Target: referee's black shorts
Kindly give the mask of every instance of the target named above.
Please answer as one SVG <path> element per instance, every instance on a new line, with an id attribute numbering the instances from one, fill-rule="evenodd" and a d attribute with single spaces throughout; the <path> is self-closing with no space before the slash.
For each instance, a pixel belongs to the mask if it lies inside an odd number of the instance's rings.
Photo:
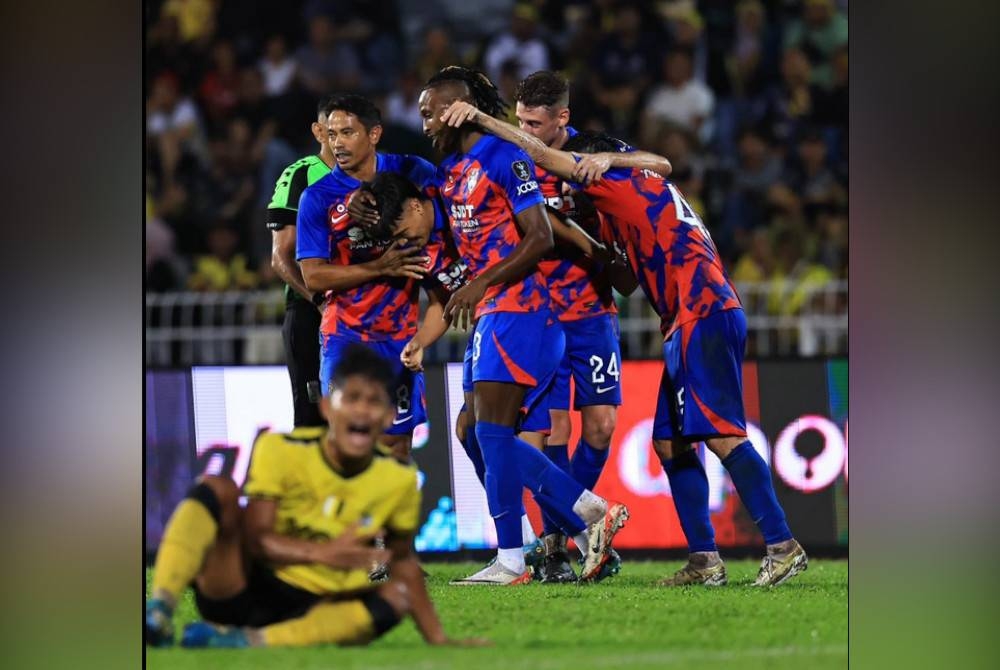
<path id="1" fill-rule="evenodd" d="M 294 299 L 286 307 L 282 331 L 287 365 L 291 382 L 294 407 L 294 427 L 326 425 L 319 411 L 318 403 L 321 392 L 319 380 L 320 360 L 319 334 L 321 318 L 320 312 L 312 303 L 302 299 Z"/>

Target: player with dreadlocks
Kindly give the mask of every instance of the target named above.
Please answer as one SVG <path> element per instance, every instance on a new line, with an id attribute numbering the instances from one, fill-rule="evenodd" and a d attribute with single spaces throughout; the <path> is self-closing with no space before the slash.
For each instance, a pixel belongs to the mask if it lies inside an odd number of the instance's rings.
<path id="1" fill-rule="evenodd" d="M 528 488 L 549 507 L 569 534 L 587 551 L 580 579 L 587 581 L 600 578 L 611 551 L 611 540 L 629 516 L 623 505 L 606 501 L 577 483 L 540 452 L 514 435 L 521 408 L 529 406 L 551 381 L 561 354 L 561 339 L 551 335 L 548 287 L 536 266 L 540 258 L 553 247 L 553 235 L 530 158 L 522 150 L 475 127 L 452 128 L 442 122 L 442 114 L 454 101 L 468 101 L 491 115 L 502 115 L 506 106 L 492 82 L 480 72 L 455 66 L 444 68 L 429 79 L 418 101 L 424 132 L 446 156 L 437 172 L 437 185 L 459 252 L 469 271 L 470 282 L 453 293 L 444 311 L 445 318 L 460 328 L 476 327 L 470 341 L 470 371 L 466 399 L 473 425 L 467 429 L 466 444 L 471 459 L 481 451 L 488 504 L 496 525 L 499 549 L 497 560 L 458 584 L 522 584 L 531 580 L 524 561 L 520 515 L 522 486 Z"/>
<path id="2" fill-rule="evenodd" d="M 664 364 L 653 429 L 653 445 L 670 482 L 675 507 L 689 545 L 689 562 L 661 583 L 666 586 L 727 584 L 726 568 L 718 553 L 708 507 L 708 481 L 694 445 L 701 441 L 722 461 L 743 503 L 765 538 L 766 552 L 754 584 L 774 587 L 807 569 L 809 557 L 794 538 L 774 489 L 770 469 L 747 438 L 742 392 L 742 363 L 746 337 L 746 319 L 738 296 L 725 271 L 708 230 L 675 185 L 653 170 L 609 168 L 600 180 L 582 189 L 606 217 L 603 235 L 625 250 L 632 270 L 649 301 L 661 318 Z M 614 151 L 621 141 L 599 134 L 578 134 L 557 151 L 529 134 L 499 122 L 467 104 L 455 104 L 445 112 L 442 121 L 460 129 L 473 125 L 526 148 L 542 167 L 565 178 L 572 178 L 581 152 Z"/>

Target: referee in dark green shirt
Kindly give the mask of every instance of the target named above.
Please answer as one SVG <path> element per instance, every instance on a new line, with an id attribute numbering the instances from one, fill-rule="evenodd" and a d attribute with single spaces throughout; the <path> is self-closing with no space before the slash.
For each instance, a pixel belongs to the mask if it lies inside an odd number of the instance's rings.
<path id="1" fill-rule="evenodd" d="M 267 210 L 266 225 L 272 232 L 272 267 L 285 282 L 286 308 L 282 331 L 287 364 L 292 387 L 295 427 L 326 425 L 317 408 L 321 393 L 319 382 L 319 333 L 322 307 L 326 304 L 323 293 L 312 293 L 307 288 L 296 260 L 296 218 L 299 199 L 304 189 L 329 173 L 336 162 L 326 140 L 327 131 L 328 99 L 320 102 L 317 112 L 317 121 L 311 125 L 312 134 L 320 146 L 319 154 L 305 157 L 288 166 L 279 178 L 272 198 Z"/>

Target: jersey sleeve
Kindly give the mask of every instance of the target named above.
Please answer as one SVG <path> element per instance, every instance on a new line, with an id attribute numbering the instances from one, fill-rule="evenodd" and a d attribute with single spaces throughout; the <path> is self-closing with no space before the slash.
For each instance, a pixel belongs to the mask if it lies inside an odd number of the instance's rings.
<path id="1" fill-rule="evenodd" d="M 421 492 L 417 485 L 416 470 L 412 468 L 406 480 L 406 489 L 395 507 L 386 522 L 386 528 L 391 534 L 399 536 L 415 535 L 418 529 L 421 500 Z"/>
<path id="2" fill-rule="evenodd" d="M 281 497 L 284 493 L 281 473 L 284 460 L 280 454 L 281 440 L 278 435 L 265 432 L 258 437 L 254 446 L 245 484 L 244 491 L 247 496 L 253 498 L 265 498 L 272 499 Z"/>
<path id="3" fill-rule="evenodd" d="M 312 258 L 330 259 L 330 231 L 326 221 L 326 210 L 322 204 L 319 192 L 311 188 L 307 188 L 303 193 L 298 205 L 296 245 L 296 260 Z"/>
<path id="4" fill-rule="evenodd" d="M 538 183 L 535 177 L 536 172 L 535 165 L 527 153 L 510 144 L 505 150 L 495 152 L 491 159 L 489 175 L 491 179 L 503 189 L 511 203 L 512 209 L 515 215 L 532 206 L 545 203 Z"/>
<path id="5" fill-rule="evenodd" d="M 301 196 L 308 185 L 309 164 L 300 162 L 289 166 L 281 175 L 276 183 L 273 195 L 267 209 L 266 225 L 269 230 L 278 230 L 290 225 L 296 225 L 296 211 Z"/>

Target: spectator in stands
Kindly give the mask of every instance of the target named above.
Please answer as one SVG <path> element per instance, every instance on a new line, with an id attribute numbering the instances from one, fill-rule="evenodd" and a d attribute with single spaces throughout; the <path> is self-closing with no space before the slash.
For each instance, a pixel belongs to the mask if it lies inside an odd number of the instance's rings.
<path id="1" fill-rule="evenodd" d="M 595 100 L 602 109 L 605 123 L 614 135 L 633 135 L 637 122 L 636 111 L 641 100 L 661 63 L 660 51 L 653 33 L 644 31 L 643 17 L 639 7 L 635 4 L 630 3 L 619 6 L 614 13 L 614 30 L 600 41 L 592 52 L 589 68 L 589 88 Z"/>
<path id="2" fill-rule="evenodd" d="M 211 52 L 212 67 L 205 74 L 200 82 L 198 92 L 200 101 L 213 134 L 222 130 L 239 101 L 240 76 L 237 66 L 236 54 L 232 44 L 227 41 L 220 41 L 213 46 Z"/>
<path id="3" fill-rule="evenodd" d="M 276 33 L 267 39 L 263 58 L 259 61 L 259 68 L 264 79 L 264 89 L 267 97 L 276 97 L 284 95 L 289 92 L 294 83 L 297 71 L 297 62 L 289 55 L 285 36 Z"/>
<path id="4" fill-rule="evenodd" d="M 768 227 L 758 227 L 751 233 L 748 248 L 739 258 L 730 272 L 730 278 L 737 283 L 755 283 L 764 281 L 773 271 L 774 267 L 773 246 L 772 237 Z M 748 311 L 758 311 L 752 306 L 748 306 Z"/>
<path id="5" fill-rule="evenodd" d="M 172 72 L 178 77 L 179 85 L 182 89 L 194 88 L 197 63 L 196 54 L 190 46 L 181 39 L 177 16 L 161 14 L 160 18 L 148 30 L 146 36 L 146 49 L 144 61 L 144 70 L 148 73 Z M 148 91 L 144 87 L 144 93 L 148 95 Z"/>
<path id="6" fill-rule="evenodd" d="M 708 46 L 704 31 L 704 20 L 695 7 L 693 2 L 677 2 L 667 6 L 666 12 L 671 40 L 671 48 L 688 50 L 691 54 L 692 60 L 692 78 L 703 85 L 707 84 L 708 70 Z"/>
<path id="7" fill-rule="evenodd" d="M 210 41 L 215 32 L 216 27 L 215 20 L 219 4 L 216 0 L 166 0 L 161 9 L 161 15 L 176 17 L 179 26 L 181 39 L 186 43 L 194 43 L 198 45 L 205 45 Z"/>
<path id="8" fill-rule="evenodd" d="M 156 292 L 172 291 L 181 288 L 184 275 L 183 263 L 174 246 L 175 237 L 172 230 L 157 214 L 154 200 L 148 192 L 146 196 L 145 237 L 145 282 L 146 290 Z"/>
<path id="9" fill-rule="evenodd" d="M 804 131 L 797 144 L 797 152 L 782 181 L 787 186 L 789 193 L 789 202 L 784 209 L 794 213 L 802 212 L 809 220 L 813 220 L 820 209 L 846 205 L 847 199 L 846 191 L 827 164 L 827 147 L 822 133 L 816 128 L 811 128 Z M 797 202 L 792 202 L 793 197 Z"/>
<path id="10" fill-rule="evenodd" d="M 417 102 L 425 80 L 421 80 L 415 70 L 407 70 L 402 75 L 386 99 L 384 106 L 384 118 L 387 123 L 393 123 L 407 128 L 417 133 L 422 133 L 422 127 L 423 121 L 419 111 Z"/>
<path id="11" fill-rule="evenodd" d="M 781 64 L 781 82 L 772 86 L 763 99 L 763 106 L 757 117 L 769 125 L 771 132 L 781 147 L 791 146 L 803 126 L 809 125 L 814 122 L 818 110 L 823 108 L 825 99 L 823 91 L 810 83 L 811 73 L 811 65 L 804 52 L 796 48 L 790 48 L 784 52 Z"/>
<path id="12" fill-rule="evenodd" d="M 337 40 L 332 22 L 325 14 L 318 14 L 309 21 L 309 42 L 300 48 L 296 54 L 299 81 L 307 91 L 316 96 L 328 95 L 333 90 L 348 91 L 355 90 L 360 83 L 361 64 L 352 46 Z"/>
<path id="13" fill-rule="evenodd" d="M 672 124 L 696 135 L 704 143 L 709 140 L 711 131 L 711 118 L 714 107 L 714 97 L 710 89 L 703 83 L 693 78 L 693 63 L 690 49 L 671 49 L 663 59 L 663 83 L 653 88 L 643 111 L 641 135 L 645 144 L 652 143 L 664 124 Z"/>
<path id="14" fill-rule="evenodd" d="M 160 176 L 165 187 L 171 186 L 176 176 L 177 165 L 185 154 L 204 160 L 206 155 L 204 139 L 200 117 L 197 107 L 189 97 L 180 95 L 177 76 L 168 71 L 158 74 L 154 80 L 147 104 L 146 129 L 147 141 L 151 143 L 158 157 Z"/>
<path id="15" fill-rule="evenodd" d="M 256 274 L 249 269 L 245 255 L 237 251 L 240 241 L 239 233 L 236 227 L 220 220 L 208 230 L 206 238 L 208 253 L 198 257 L 195 263 L 194 271 L 188 279 L 188 288 L 197 291 L 222 291 L 238 289 L 250 289 L 256 287 L 258 282 Z"/>
<path id="16" fill-rule="evenodd" d="M 513 74 L 516 83 L 537 71 L 549 69 L 550 63 L 549 48 L 539 36 L 538 31 L 539 14 L 536 8 L 524 2 L 517 2 L 513 8 L 508 29 L 494 37 L 487 45 L 483 58 L 483 69 L 493 82 L 500 81 L 502 68 L 506 62 L 514 62 L 516 66 Z"/>
<path id="17" fill-rule="evenodd" d="M 773 154 L 769 136 L 760 129 L 746 128 L 738 136 L 739 162 L 734 174 L 724 209 L 724 220 L 717 241 L 727 244 L 734 244 L 738 250 L 745 248 L 748 231 L 768 224 L 771 192 L 782 176 L 782 162 Z"/>
<path id="18" fill-rule="evenodd" d="M 848 251 L 848 220 L 846 208 L 842 207 L 826 208 L 818 214 L 816 228 L 819 239 L 818 260 L 833 271 L 839 278 L 846 278 Z"/>
<path id="19" fill-rule="evenodd" d="M 763 94 L 768 84 L 776 78 L 780 51 L 780 41 L 777 33 L 768 25 L 763 4 L 758 0 L 744 0 L 736 6 L 736 27 L 732 45 L 727 54 L 726 64 L 730 87 L 734 95 L 741 98 L 754 97 Z"/>
<path id="20" fill-rule="evenodd" d="M 791 23 L 788 27 L 785 37 L 785 48 L 800 48 L 812 64 L 810 83 L 829 89 L 833 82 L 830 62 L 835 51 L 846 44 L 848 40 L 848 22 L 846 17 L 835 9 L 832 0 L 805 0 L 802 11 L 802 18 Z"/>
<path id="21" fill-rule="evenodd" d="M 767 302 L 767 311 L 774 315 L 796 315 L 808 306 L 811 292 L 836 278 L 827 267 L 813 261 L 806 247 L 806 240 L 803 230 L 796 226 L 789 226 L 777 232 L 774 243 L 775 264 L 768 278 L 770 283 Z"/>
<path id="22" fill-rule="evenodd" d="M 252 129 L 248 121 L 242 118 L 235 118 L 229 122 L 225 138 L 213 142 L 213 165 L 211 175 L 213 202 L 212 208 L 215 212 L 218 219 L 224 222 L 230 222 L 244 230 L 248 228 L 257 186 L 257 166 L 252 157 Z"/>
<path id="23" fill-rule="evenodd" d="M 446 29 L 440 25 L 429 29 L 424 36 L 423 48 L 416 60 L 416 69 L 421 85 L 434 74 L 444 67 L 462 63 L 452 47 L 450 37 Z"/>

